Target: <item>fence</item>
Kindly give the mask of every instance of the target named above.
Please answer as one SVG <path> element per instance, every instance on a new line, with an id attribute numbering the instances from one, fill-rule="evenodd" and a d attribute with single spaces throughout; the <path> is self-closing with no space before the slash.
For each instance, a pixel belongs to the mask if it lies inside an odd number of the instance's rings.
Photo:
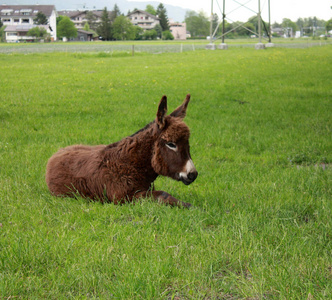
<path id="1" fill-rule="evenodd" d="M 8 44 L 4 44 L 0 45 L 0 53 L 10 54 L 15 53 L 41 53 L 64 52 L 80 53 L 81 52 L 104 52 L 108 53 L 117 52 L 127 52 L 133 54 L 137 52 L 142 52 L 154 54 L 183 52 L 200 50 L 204 50 L 207 43 L 178 43 L 170 44 L 166 43 L 154 44 L 146 44 L 142 43 L 132 44 L 129 43 L 123 44 L 96 42 L 76 43 L 60 43 L 46 43 L 24 44 L 16 44 L 12 45 Z M 305 48 L 319 46 L 332 45 L 331 41 L 312 41 L 308 41 L 292 43 L 275 43 L 275 47 L 300 48 Z M 233 41 L 227 44 L 229 48 L 237 47 L 237 48 L 241 47 L 245 48 L 250 47 L 255 48 L 255 43 L 240 43 L 238 44 Z M 219 45 L 217 41 L 215 45 Z"/>

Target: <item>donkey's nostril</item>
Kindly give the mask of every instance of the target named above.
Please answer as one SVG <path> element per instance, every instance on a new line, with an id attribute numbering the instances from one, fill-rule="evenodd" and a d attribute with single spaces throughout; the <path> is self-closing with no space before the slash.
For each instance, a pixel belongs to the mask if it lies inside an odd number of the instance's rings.
<path id="1" fill-rule="evenodd" d="M 187 176 L 189 180 L 194 181 L 197 177 L 198 173 L 196 172 L 192 172 L 187 175 Z"/>

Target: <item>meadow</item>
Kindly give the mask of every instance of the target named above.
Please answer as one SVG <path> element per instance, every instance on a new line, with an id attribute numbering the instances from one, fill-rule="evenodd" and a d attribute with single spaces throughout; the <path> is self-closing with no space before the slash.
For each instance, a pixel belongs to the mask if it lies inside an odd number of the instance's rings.
<path id="1" fill-rule="evenodd" d="M 330 299 L 332 292 L 332 186 L 331 181 L 332 141 L 331 137 L 332 121 L 332 45 L 300 49 L 273 48 L 258 51 L 251 48 L 234 48 L 227 51 L 210 51 L 202 50 L 182 53 L 140 54 L 94 52 L 80 53 L 0 54 L 0 299 L 270 299 Z M 193 185 L 185 186 L 168 178 L 157 178 L 155 187 L 194 205 L 191 209 L 172 208 L 147 199 L 119 206 L 91 202 L 81 198 L 58 198 L 51 196 L 45 183 L 45 169 L 48 158 L 60 148 L 73 144 L 109 144 L 133 133 L 154 119 L 161 96 L 167 94 L 169 111 L 180 105 L 188 92 L 192 96 L 185 120 L 191 130 L 191 154 L 199 175 Z"/>

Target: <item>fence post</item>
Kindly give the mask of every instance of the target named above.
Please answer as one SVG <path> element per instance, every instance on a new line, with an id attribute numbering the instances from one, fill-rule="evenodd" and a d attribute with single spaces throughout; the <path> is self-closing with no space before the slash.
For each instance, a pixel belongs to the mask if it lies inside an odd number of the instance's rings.
<path id="1" fill-rule="evenodd" d="M 132 55 L 133 57 L 135 52 L 134 45 L 132 45 L 132 46 Z"/>

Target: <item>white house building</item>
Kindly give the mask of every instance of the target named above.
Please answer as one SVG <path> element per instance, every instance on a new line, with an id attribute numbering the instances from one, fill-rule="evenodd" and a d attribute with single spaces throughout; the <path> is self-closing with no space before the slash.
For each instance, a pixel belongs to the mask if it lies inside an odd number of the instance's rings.
<path id="1" fill-rule="evenodd" d="M 187 36 L 186 23 L 172 22 L 170 22 L 170 31 L 174 37 L 175 40 L 186 40 Z"/>
<path id="2" fill-rule="evenodd" d="M 4 26 L 6 26 L 5 30 L 6 38 L 6 42 L 15 42 L 24 41 L 32 39 L 32 37 L 27 36 L 27 32 L 32 28 L 36 26 L 45 28 L 50 35 L 52 40 L 57 40 L 56 27 L 56 19 L 57 15 L 56 10 L 54 5 L 0 5 L 0 19 Z M 34 20 L 39 12 L 43 13 L 46 17 L 48 21 L 48 25 L 35 25 Z"/>
<path id="3" fill-rule="evenodd" d="M 134 11 L 128 14 L 127 16 L 132 23 L 133 25 L 138 26 L 145 30 L 150 30 L 154 28 L 157 24 L 160 24 L 160 19 L 157 17 L 145 11 L 141 10 L 134 10 Z"/>
<path id="4" fill-rule="evenodd" d="M 77 29 L 83 29 L 85 25 L 89 20 L 88 19 L 88 13 L 92 14 L 94 21 L 94 27 L 98 27 L 98 25 L 102 22 L 102 18 L 103 10 L 65 10 L 61 11 L 58 11 L 58 15 L 67 16 L 69 17 L 74 24 Z M 108 12 L 110 19 L 112 15 L 112 12 Z"/>

